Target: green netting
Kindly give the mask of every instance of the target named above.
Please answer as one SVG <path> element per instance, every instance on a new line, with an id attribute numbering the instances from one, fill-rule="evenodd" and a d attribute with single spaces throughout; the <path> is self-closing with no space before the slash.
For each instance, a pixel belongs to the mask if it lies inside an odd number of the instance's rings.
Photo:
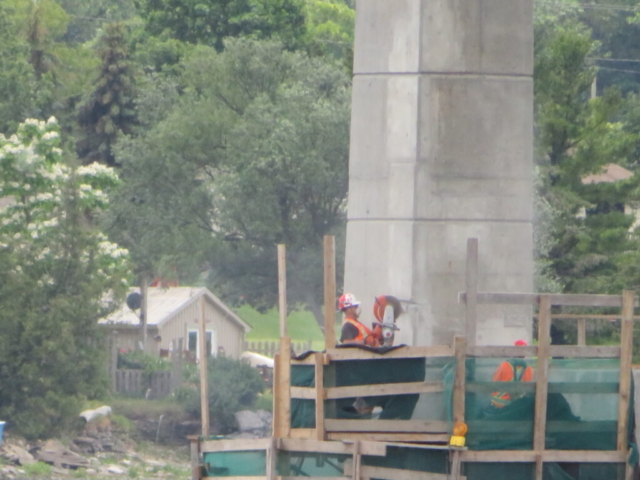
<path id="1" fill-rule="evenodd" d="M 330 477 L 344 477 L 344 461 L 353 457 L 351 455 L 301 452 L 289 451 L 279 451 L 277 455 L 276 475 L 281 476 Z"/>
<path id="2" fill-rule="evenodd" d="M 549 370 L 549 391 L 547 403 L 547 427 L 545 441 L 546 449 L 577 450 L 616 450 L 618 408 L 618 383 L 619 361 L 615 359 L 584 359 L 576 360 L 552 359 Z M 467 446 L 472 450 L 533 449 L 533 423 L 535 412 L 535 382 L 492 382 L 493 374 L 501 362 L 508 359 L 469 358 L 467 362 L 466 397 L 466 420 L 469 427 Z M 511 394 L 512 402 L 503 408 L 497 408 L 491 404 L 492 392 L 497 390 Z M 633 426 L 633 399 L 630 403 L 630 433 Z M 527 362 L 535 369 L 537 363 L 532 359 Z"/>
<path id="3" fill-rule="evenodd" d="M 618 464 L 605 464 L 545 463 L 543 467 L 543 480 L 608 480 L 623 479 L 624 465 Z M 529 463 L 464 463 L 462 473 L 468 480 L 535 480 L 535 464 Z"/>
<path id="4" fill-rule="evenodd" d="M 335 361 L 324 367 L 324 386 L 344 386 L 367 385 L 430 381 L 443 381 L 446 370 L 445 366 L 451 363 L 452 358 L 438 358 L 428 359 L 422 358 L 388 359 L 381 358 L 374 360 L 361 360 Z M 442 405 L 440 409 L 430 408 L 430 419 L 445 419 L 446 411 L 444 394 L 435 393 L 431 394 L 388 395 L 363 397 L 360 401 L 371 407 L 381 407 L 379 419 L 400 419 L 425 418 L 424 408 L 420 410 L 420 415 L 414 415 L 416 405 L 421 397 L 433 405 Z M 315 428 L 315 400 L 292 399 L 291 410 L 291 428 Z M 367 414 L 358 413 L 354 406 L 356 398 L 325 401 L 325 418 L 346 418 L 359 419 L 372 418 Z M 291 386 L 315 387 L 314 374 L 314 367 L 310 365 L 294 365 L 291 371 Z"/>
<path id="5" fill-rule="evenodd" d="M 204 467 L 208 476 L 217 477 L 244 476 L 266 476 L 266 450 L 259 450 L 257 451 L 210 452 L 203 453 L 203 457 Z"/>
<path id="6" fill-rule="evenodd" d="M 391 468 L 444 474 L 449 473 L 449 469 L 448 450 L 433 450 L 417 448 L 401 447 L 393 447 L 389 446 L 385 457 L 375 456 L 362 456 L 362 465 L 377 467 Z"/>

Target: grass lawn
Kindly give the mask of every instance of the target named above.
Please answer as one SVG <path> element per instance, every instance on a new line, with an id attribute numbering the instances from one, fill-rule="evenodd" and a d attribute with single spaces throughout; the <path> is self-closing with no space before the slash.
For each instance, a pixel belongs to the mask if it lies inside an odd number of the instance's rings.
<path id="1" fill-rule="evenodd" d="M 247 335 L 247 341 L 276 341 L 279 337 L 279 316 L 278 311 L 274 308 L 263 314 L 260 313 L 248 305 L 244 305 L 236 310 L 236 313 L 251 326 L 251 330 Z M 287 323 L 287 331 L 293 342 L 313 341 L 314 348 L 323 347 L 324 337 L 311 312 L 305 311 L 294 311 L 288 316 Z"/>

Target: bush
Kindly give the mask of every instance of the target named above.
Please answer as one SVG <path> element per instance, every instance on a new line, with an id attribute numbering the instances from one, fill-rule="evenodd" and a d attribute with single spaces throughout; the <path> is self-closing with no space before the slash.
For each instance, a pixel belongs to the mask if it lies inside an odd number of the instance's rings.
<path id="1" fill-rule="evenodd" d="M 263 381 L 256 369 L 244 362 L 223 357 L 208 359 L 209 410 L 211 421 L 219 426 L 222 434 L 231 431 L 235 426 L 235 419 L 233 414 L 237 411 L 254 407 L 258 394 L 264 390 L 265 386 Z M 191 382 L 192 386 L 179 388 L 174 394 L 176 398 L 184 407 L 187 412 L 194 416 L 200 416 L 199 376 L 197 369 L 192 367 L 185 373 L 185 379 Z"/>

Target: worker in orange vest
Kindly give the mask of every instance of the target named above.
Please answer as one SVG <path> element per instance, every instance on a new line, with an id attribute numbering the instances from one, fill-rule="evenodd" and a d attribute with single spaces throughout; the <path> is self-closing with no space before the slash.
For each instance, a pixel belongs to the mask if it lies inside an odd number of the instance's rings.
<path id="1" fill-rule="evenodd" d="M 371 330 L 359 321 L 360 311 L 359 307 L 361 304 L 353 294 L 349 293 L 345 293 L 339 298 L 338 307 L 345 315 L 342 327 L 340 341 L 344 344 L 360 344 L 372 347 L 377 347 L 381 346 L 379 334 L 373 334 Z"/>
<path id="2" fill-rule="evenodd" d="M 526 360 L 513 358 L 502 362 L 494 374 L 493 379 L 494 382 L 528 382 L 533 381 L 534 373 L 532 367 L 527 365 Z M 508 405 L 514 400 L 520 397 L 514 398 L 508 393 L 504 392 L 494 392 L 491 401 L 492 405 L 497 408 L 503 408 Z M 515 346 L 527 346 L 526 340 L 519 340 L 515 342 Z"/>

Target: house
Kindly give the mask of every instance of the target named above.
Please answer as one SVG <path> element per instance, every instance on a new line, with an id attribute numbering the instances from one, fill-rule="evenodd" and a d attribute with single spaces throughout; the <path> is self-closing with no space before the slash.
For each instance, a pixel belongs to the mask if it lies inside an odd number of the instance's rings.
<path id="1" fill-rule="evenodd" d="M 624 181 L 630 179 L 635 173 L 619 165 L 611 163 L 604 166 L 600 172 L 588 175 L 581 179 L 582 185 L 612 184 Z M 616 204 L 595 205 L 591 210 L 600 211 L 607 211 L 612 210 L 619 211 L 628 215 L 632 215 L 635 220 L 629 230 L 634 230 L 640 226 L 640 210 L 636 205 L 632 205 L 620 203 Z M 582 207 L 578 215 L 579 218 L 584 218 L 589 214 L 589 210 Z"/>
<path id="2" fill-rule="evenodd" d="M 250 326 L 239 317 L 220 300 L 205 287 L 175 287 L 171 288 L 149 287 L 147 300 L 148 310 L 146 352 L 153 354 L 165 354 L 172 348 L 173 342 L 182 339 L 183 350 L 191 351 L 195 358 L 200 358 L 199 336 L 203 299 L 205 304 L 205 327 L 207 335 L 207 349 L 210 355 L 217 355 L 222 352 L 227 356 L 238 359 L 243 351 L 246 332 L 250 332 Z M 142 337 L 140 326 L 139 310 L 134 311 L 125 304 L 119 309 L 98 322 L 116 333 L 117 348 L 127 350 L 137 348 Z M 131 293 L 139 291 L 132 289 Z"/>

